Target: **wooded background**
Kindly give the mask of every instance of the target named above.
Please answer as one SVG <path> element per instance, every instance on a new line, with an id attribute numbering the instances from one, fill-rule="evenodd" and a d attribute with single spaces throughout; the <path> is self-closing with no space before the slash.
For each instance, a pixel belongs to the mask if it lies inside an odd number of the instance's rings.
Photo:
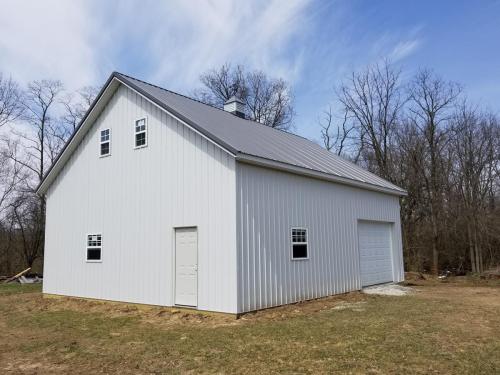
<path id="1" fill-rule="evenodd" d="M 407 190 L 409 195 L 401 199 L 405 269 L 424 272 L 452 271 L 457 274 L 478 273 L 500 264 L 500 125 L 498 114 L 468 100 L 463 87 L 458 83 L 448 81 L 429 69 L 422 69 L 405 80 L 401 71 L 386 61 L 353 73 L 332 89 L 331 105 L 316 119 L 320 129 L 317 139 L 328 150 L 352 161 Z M 44 198 L 35 195 L 35 189 L 79 123 L 98 92 L 96 87 L 85 87 L 75 92 L 67 92 L 60 81 L 46 80 L 33 81 L 24 87 L 0 73 L 0 275 L 10 275 L 23 268 L 34 266 L 35 272 L 42 273 L 45 206 Z M 295 114 L 292 88 L 284 79 L 270 77 L 261 71 L 226 64 L 201 75 L 199 88 L 191 94 L 205 103 L 219 107 L 234 94 L 245 102 L 247 118 L 284 131 L 293 131 Z"/>

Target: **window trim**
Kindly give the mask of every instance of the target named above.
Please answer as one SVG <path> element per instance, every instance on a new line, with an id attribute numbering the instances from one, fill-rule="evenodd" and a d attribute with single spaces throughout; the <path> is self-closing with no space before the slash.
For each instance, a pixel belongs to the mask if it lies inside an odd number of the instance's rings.
<path id="1" fill-rule="evenodd" d="M 102 232 L 97 232 L 87 233 L 85 237 L 86 244 L 85 249 L 85 259 L 86 263 L 102 263 L 103 255 L 103 237 Z M 88 259 L 88 249 L 91 248 L 99 248 L 100 250 L 100 259 L 98 260 Z M 101 236 L 101 245 L 99 246 L 89 246 L 88 239 L 89 236 L 95 236 L 93 235 L 97 235 Z"/>
<path id="2" fill-rule="evenodd" d="M 134 149 L 139 149 L 144 148 L 148 146 L 148 120 L 147 116 L 142 116 L 144 117 L 137 118 L 134 122 L 134 135 L 133 139 Z M 146 144 L 137 146 L 136 139 L 137 134 L 141 134 L 144 133 L 145 135 L 145 143 Z M 137 122 L 141 120 L 145 120 L 145 129 L 146 130 L 137 132 L 136 130 Z"/>
<path id="3" fill-rule="evenodd" d="M 111 139 L 112 135 L 111 128 L 104 128 L 99 131 L 99 157 L 101 158 L 111 156 Z M 101 154 L 101 150 L 102 144 L 104 144 L 107 143 L 109 144 L 109 150 L 107 154 Z M 101 136 L 102 138 L 102 132 L 108 130 L 109 132 L 109 139 L 106 141 L 102 141 Z"/>
<path id="4" fill-rule="evenodd" d="M 307 227 L 295 226 L 294 226 L 290 228 L 290 257 L 292 261 L 299 261 L 308 260 L 310 259 L 309 246 L 309 232 Z M 294 244 L 306 245 L 307 256 L 303 257 L 297 258 L 293 256 L 293 250 Z M 306 232 L 306 242 L 293 242 L 293 230 L 305 230 Z"/>

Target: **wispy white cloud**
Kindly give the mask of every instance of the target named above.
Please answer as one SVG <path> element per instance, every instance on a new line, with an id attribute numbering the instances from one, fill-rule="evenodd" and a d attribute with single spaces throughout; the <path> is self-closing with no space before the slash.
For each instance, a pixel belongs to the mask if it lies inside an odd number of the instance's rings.
<path id="1" fill-rule="evenodd" d="M 378 58 L 387 58 L 393 62 L 398 62 L 411 56 L 419 50 L 423 44 L 422 32 L 423 28 L 422 24 L 417 26 L 404 30 L 388 30 L 379 36 L 372 45 L 372 54 Z"/>
<path id="2" fill-rule="evenodd" d="M 298 37 L 307 26 L 307 22 L 300 22 L 299 16 L 304 13 L 309 1 L 305 0 L 285 2 L 276 1 L 237 2 L 225 0 L 213 2 L 189 2 L 177 0 L 156 8 L 155 15 L 149 15 L 140 21 L 140 30 L 148 44 L 152 59 L 157 62 L 150 74 L 152 79 L 158 81 L 168 81 L 175 86 L 191 87 L 197 83 L 200 73 L 229 61 L 244 64 L 251 67 L 266 70 L 269 74 L 283 76 L 290 80 L 295 79 L 300 66 L 300 54 L 291 59 L 287 48 L 293 37 Z M 124 15 L 123 19 L 128 19 L 129 15 Z"/>
<path id="3" fill-rule="evenodd" d="M 0 15 L 0 70 L 23 82 L 39 78 L 59 78 L 71 89 L 84 85 L 100 83 L 111 70 L 119 70 L 167 85 L 172 88 L 189 91 L 197 85 L 200 73 L 228 61 L 245 64 L 251 68 L 265 69 L 271 75 L 282 76 L 291 81 L 297 78 L 302 68 L 300 51 L 291 55 L 288 46 L 301 37 L 308 25 L 305 13 L 311 0 L 238 2 L 227 0 L 189 2 L 181 0 L 174 0 L 167 2 L 131 0 L 113 4 L 95 0 L 87 1 L 80 0 L 70 1 L 59 0 L 27 1 L 6 0 L 2 2 L 2 11 Z"/>
<path id="4" fill-rule="evenodd" d="M 24 82 L 34 79 L 45 78 L 61 79 L 70 89 L 95 81 L 95 68 L 98 63 L 97 51 L 92 44 L 97 34 L 93 27 L 92 14 L 86 4 L 81 1 L 56 1 L 52 0 L 38 1 L 12 1 L 2 1 L 0 16 L 0 71 Z"/>
<path id="5" fill-rule="evenodd" d="M 402 41 L 396 44 L 392 50 L 388 55 L 389 60 L 396 62 L 408 57 L 414 53 L 421 45 L 421 41 L 418 39 L 408 40 Z"/>

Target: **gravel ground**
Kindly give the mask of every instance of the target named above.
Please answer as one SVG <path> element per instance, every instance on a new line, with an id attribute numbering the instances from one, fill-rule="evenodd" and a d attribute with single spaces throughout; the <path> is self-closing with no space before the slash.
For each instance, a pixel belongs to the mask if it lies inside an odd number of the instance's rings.
<path id="1" fill-rule="evenodd" d="M 392 284 L 385 284 L 368 287 L 362 289 L 362 292 L 368 294 L 384 295 L 395 296 L 401 296 L 410 294 L 415 292 L 415 289 L 409 288 L 411 287 L 406 287 L 390 283 Z"/>

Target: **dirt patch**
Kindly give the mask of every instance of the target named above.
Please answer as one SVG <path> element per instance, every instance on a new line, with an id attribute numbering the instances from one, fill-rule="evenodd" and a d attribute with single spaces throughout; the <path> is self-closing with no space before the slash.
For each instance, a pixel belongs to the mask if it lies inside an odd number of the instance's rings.
<path id="1" fill-rule="evenodd" d="M 337 306 L 342 306 L 346 304 L 351 304 L 366 301 L 366 296 L 358 292 L 349 293 L 321 298 L 313 300 L 304 301 L 296 303 L 247 313 L 242 315 L 239 320 L 246 321 L 277 321 L 286 319 L 293 317 L 302 316 L 329 310 Z"/>
<path id="2" fill-rule="evenodd" d="M 21 295 L 4 297 L 5 301 L 10 299 L 15 300 L 15 305 L 18 310 L 34 313 L 41 312 L 59 312 L 66 311 L 81 312 L 89 314 L 99 313 L 112 318 L 131 318 L 164 327 L 182 324 L 194 324 L 203 323 L 207 326 L 217 326 L 234 324 L 236 320 L 234 316 L 223 314 L 211 313 L 207 313 L 194 310 L 170 308 L 155 306 L 106 301 L 102 301 L 71 297 L 61 296 L 44 296 L 40 294 L 25 294 Z"/>
<path id="3" fill-rule="evenodd" d="M 358 303 L 363 303 L 367 299 L 361 292 L 350 293 L 290 304 L 242 314 L 237 320 L 235 315 L 204 312 L 193 310 L 105 301 L 101 301 L 70 297 L 59 296 L 53 297 L 45 297 L 38 293 L 10 295 L 3 298 L 4 302 L 11 303 L 19 311 L 31 313 L 72 311 L 91 314 L 98 313 L 114 318 L 134 318 L 146 323 L 153 324 L 160 328 L 168 328 L 172 326 L 201 324 L 205 327 L 233 326 L 255 321 L 277 321 L 327 310 L 331 310 L 338 305 L 342 309 L 352 305 L 355 309 Z"/>

